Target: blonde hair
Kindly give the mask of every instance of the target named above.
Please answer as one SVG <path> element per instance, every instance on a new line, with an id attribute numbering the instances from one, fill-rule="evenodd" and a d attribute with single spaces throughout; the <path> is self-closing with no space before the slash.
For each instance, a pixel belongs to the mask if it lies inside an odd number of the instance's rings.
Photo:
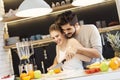
<path id="1" fill-rule="evenodd" d="M 59 26 L 56 24 L 52 24 L 49 28 L 49 34 L 50 32 L 55 30 L 56 31 L 60 31 L 61 32 L 62 31 L 60 27 L 61 26 Z"/>

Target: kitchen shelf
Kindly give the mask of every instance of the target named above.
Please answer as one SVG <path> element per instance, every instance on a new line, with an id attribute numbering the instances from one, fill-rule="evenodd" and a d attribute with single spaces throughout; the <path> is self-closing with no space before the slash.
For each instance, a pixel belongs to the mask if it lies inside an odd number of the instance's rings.
<path id="1" fill-rule="evenodd" d="M 45 39 L 33 41 L 29 41 L 30 44 L 31 42 L 33 46 L 41 46 L 45 44 L 47 44 L 53 42 L 53 39 L 49 38 L 47 38 Z M 14 44 L 12 45 L 2 47 L 5 49 L 16 48 L 16 45 Z"/>
<path id="2" fill-rule="evenodd" d="M 70 4 L 66 4 L 61 6 L 55 7 L 53 8 L 53 12 L 49 13 L 48 15 L 57 13 L 62 12 L 66 10 L 79 9 L 84 7 L 73 6 Z M 6 22 L 11 22 L 24 20 L 29 19 L 35 18 L 37 17 L 33 17 L 27 18 L 29 17 L 25 18 L 27 17 L 21 17 L 13 16 L 11 17 L 5 18 L 1 21 Z M 110 1 L 101 2 L 103 3 L 93 4 L 97 6 L 99 5 L 113 2 L 113 0 L 108 0 Z M 40 15 L 39 17 L 41 17 Z M 46 16 L 47 16 L 47 15 L 46 14 Z"/>
<path id="3" fill-rule="evenodd" d="M 30 42 L 31 44 L 32 42 L 33 46 L 42 46 L 43 44 L 47 44 L 53 42 L 53 39 L 49 38 L 45 38 L 47 39 L 38 40 Z M 116 26 L 107 27 L 103 28 L 98 28 L 99 32 L 101 33 L 108 32 L 116 30 L 120 30 L 120 25 L 116 25 Z M 14 45 L 6 46 L 4 46 L 4 49 L 16 48 L 16 47 L 15 43 Z"/>
<path id="4" fill-rule="evenodd" d="M 120 30 L 120 25 L 114 25 L 116 26 L 112 26 L 103 28 L 98 28 L 99 32 L 101 33 L 113 31 L 118 30 Z"/>
<path id="5" fill-rule="evenodd" d="M 75 6 L 73 6 L 70 4 L 66 4 L 61 6 L 55 7 L 53 8 L 53 12 L 49 13 L 51 14 L 55 14 L 53 13 L 57 12 L 69 9 L 75 8 Z M 21 20 L 35 18 L 33 17 L 30 18 L 24 17 L 10 16 L 12 17 L 6 17 L 1 21 L 6 22 L 16 21 L 19 20 L 17 21 Z"/>

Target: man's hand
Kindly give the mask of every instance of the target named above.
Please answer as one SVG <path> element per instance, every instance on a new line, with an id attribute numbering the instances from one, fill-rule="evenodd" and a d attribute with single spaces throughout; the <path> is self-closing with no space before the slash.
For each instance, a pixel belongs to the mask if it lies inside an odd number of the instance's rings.
<path id="1" fill-rule="evenodd" d="M 68 47 L 67 51 L 66 49 L 66 57 L 65 55 L 66 60 L 69 60 L 73 58 L 77 51 L 77 49 L 74 49 L 76 48 L 69 46 L 71 47 Z"/>

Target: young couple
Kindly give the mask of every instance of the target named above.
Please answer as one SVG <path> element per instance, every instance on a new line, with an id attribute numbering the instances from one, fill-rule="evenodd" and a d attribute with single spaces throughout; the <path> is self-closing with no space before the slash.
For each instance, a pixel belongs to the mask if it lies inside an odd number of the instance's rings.
<path id="1" fill-rule="evenodd" d="M 50 69 L 59 63 L 63 61 L 62 60 L 66 59 L 66 60 L 63 66 L 62 65 L 63 70 L 74 69 L 82 69 L 86 68 L 86 66 L 97 61 L 101 61 L 99 60 L 103 59 L 102 54 L 102 49 L 101 38 L 99 32 L 95 26 L 91 24 L 87 25 L 79 25 L 77 17 L 78 16 L 71 11 L 67 11 L 63 13 L 58 15 L 54 24 L 51 25 L 49 29 L 49 32 L 51 36 L 57 44 L 56 47 L 56 57 L 55 57 L 53 65 L 48 68 L 48 70 Z"/>

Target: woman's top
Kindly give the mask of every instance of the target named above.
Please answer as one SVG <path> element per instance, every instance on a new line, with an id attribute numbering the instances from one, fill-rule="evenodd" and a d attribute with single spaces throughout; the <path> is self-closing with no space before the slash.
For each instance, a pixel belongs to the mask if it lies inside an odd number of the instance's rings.
<path id="1" fill-rule="evenodd" d="M 75 54 L 75 56 L 71 59 L 63 63 L 65 64 L 62 66 L 63 70 L 72 70 L 79 69 L 83 69 L 82 60 L 81 62 L 77 56 L 79 56 L 79 54 Z M 65 57 L 66 51 L 63 51 L 59 50 L 59 53 L 57 59 L 58 63 L 60 63 L 63 59 L 64 61 Z"/>

